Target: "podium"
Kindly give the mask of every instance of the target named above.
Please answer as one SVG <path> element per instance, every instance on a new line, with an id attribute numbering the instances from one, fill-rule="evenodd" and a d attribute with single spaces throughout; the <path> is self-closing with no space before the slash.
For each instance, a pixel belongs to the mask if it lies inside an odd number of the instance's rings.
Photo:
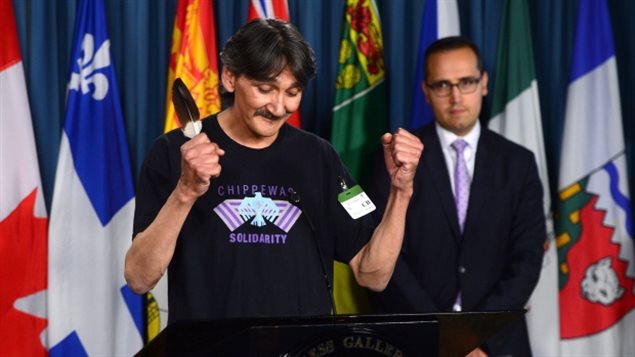
<path id="1" fill-rule="evenodd" d="M 171 324 L 139 352 L 136 356 L 283 356 L 287 357 L 346 356 L 420 356 L 463 357 L 509 323 L 522 317 L 524 311 L 376 315 L 343 315 L 308 317 L 263 318 L 184 321 Z"/>

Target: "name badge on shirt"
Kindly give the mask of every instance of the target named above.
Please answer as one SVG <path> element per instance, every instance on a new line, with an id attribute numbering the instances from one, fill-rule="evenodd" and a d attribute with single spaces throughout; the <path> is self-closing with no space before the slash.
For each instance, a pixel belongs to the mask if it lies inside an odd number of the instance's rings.
<path id="1" fill-rule="evenodd" d="M 358 184 L 338 194 L 338 200 L 343 207 L 353 219 L 359 218 L 375 210 L 376 206 Z"/>

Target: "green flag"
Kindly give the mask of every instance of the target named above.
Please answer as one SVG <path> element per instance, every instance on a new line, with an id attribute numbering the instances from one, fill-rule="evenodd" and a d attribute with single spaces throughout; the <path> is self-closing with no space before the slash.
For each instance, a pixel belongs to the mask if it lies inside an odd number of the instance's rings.
<path id="1" fill-rule="evenodd" d="M 387 128 L 385 97 L 385 71 L 383 57 L 383 44 L 380 20 L 375 2 L 371 0 L 347 0 L 343 20 L 338 74 L 336 82 L 336 89 L 331 138 L 332 143 L 354 178 L 363 184 L 368 181 L 368 171 L 371 165 L 373 153 L 380 148 L 380 137 Z M 337 312 L 350 314 L 368 311 L 369 305 L 364 291 L 357 286 L 348 266 L 336 262 L 334 274 L 334 295 Z"/>
<path id="2" fill-rule="evenodd" d="M 497 60 L 493 90 L 492 117 L 489 123 L 489 128 L 532 151 L 535 156 L 544 192 L 544 210 L 548 234 L 542 272 L 537 286 L 529 301 L 527 319 L 532 350 L 535 355 L 558 355 L 559 337 L 557 266 L 557 256 L 553 238 L 553 222 L 550 213 L 550 197 L 537 83 L 535 74 L 528 4 L 526 0 L 504 1 L 497 53 Z"/>

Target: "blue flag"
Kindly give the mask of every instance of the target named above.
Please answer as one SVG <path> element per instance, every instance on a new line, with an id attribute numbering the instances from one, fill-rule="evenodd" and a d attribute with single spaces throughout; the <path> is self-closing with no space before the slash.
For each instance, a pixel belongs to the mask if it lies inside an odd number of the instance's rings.
<path id="1" fill-rule="evenodd" d="M 559 264 L 559 290 L 561 333 L 561 351 L 562 355 L 635 356 L 635 258 L 633 220 L 630 204 L 625 150 L 616 60 L 609 12 L 605 0 L 581 0 L 579 4 L 573 46 L 573 53 L 567 101 L 560 167 L 557 233 Z"/>
<path id="2" fill-rule="evenodd" d="M 107 31 L 102 0 L 79 0 L 74 34 L 64 129 L 62 135 L 54 189 L 49 232 L 49 352 L 51 356 L 86 355 L 132 355 L 142 347 L 142 299 L 130 291 L 123 278 L 124 256 L 130 243 L 134 205 L 134 188 L 124 126 Z"/>
<path id="3" fill-rule="evenodd" d="M 425 100 L 422 88 L 425 73 L 424 62 L 425 51 L 430 44 L 440 38 L 451 36 L 455 36 L 460 34 L 460 27 L 456 0 L 432 0 L 425 1 L 420 32 L 420 36 L 415 73 L 415 79 L 413 89 L 412 107 L 410 115 L 410 129 L 415 129 L 434 120 L 434 116 L 429 105 Z"/>

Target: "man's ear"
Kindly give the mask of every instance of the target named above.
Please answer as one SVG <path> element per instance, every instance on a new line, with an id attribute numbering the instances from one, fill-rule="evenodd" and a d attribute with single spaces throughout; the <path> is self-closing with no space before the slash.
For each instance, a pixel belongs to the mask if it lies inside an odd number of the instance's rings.
<path id="1" fill-rule="evenodd" d="M 232 93 L 233 93 L 235 89 L 235 85 L 237 78 L 237 76 L 225 66 L 224 65 L 221 74 L 221 80 L 223 87 L 227 92 Z"/>
<path id="2" fill-rule="evenodd" d="M 430 100 L 429 95 L 430 97 L 429 89 L 426 84 L 425 80 L 422 80 L 420 84 L 423 92 L 424 97 L 427 103 L 430 103 Z"/>
<path id="3" fill-rule="evenodd" d="M 488 73 L 485 71 L 484 71 L 481 78 L 482 91 L 482 95 L 485 96 L 488 94 Z"/>

